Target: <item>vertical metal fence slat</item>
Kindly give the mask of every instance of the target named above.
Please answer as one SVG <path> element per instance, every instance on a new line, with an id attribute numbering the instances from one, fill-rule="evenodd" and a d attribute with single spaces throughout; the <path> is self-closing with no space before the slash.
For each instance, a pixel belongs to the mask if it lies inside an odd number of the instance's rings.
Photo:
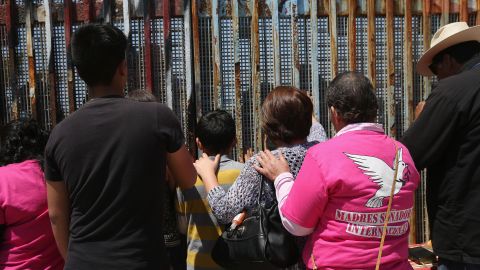
<path id="1" fill-rule="evenodd" d="M 468 4 L 467 0 L 460 0 L 459 13 L 459 21 L 468 22 Z"/>
<path id="2" fill-rule="evenodd" d="M 143 0 L 143 18 L 144 22 L 143 26 L 145 42 L 145 55 L 144 60 L 145 72 L 146 90 L 150 92 L 150 93 L 154 93 L 153 84 L 152 46 L 152 28 L 151 24 L 152 22 L 153 4 L 153 0 Z"/>
<path id="3" fill-rule="evenodd" d="M 57 112 L 56 108 L 57 108 L 56 86 L 54 62 L 55 61 L 53 45 L 53 27 L 51 7 L 51 0 L 44 0 L 45 14 L 46 41 L 47 54 L 46 58 L 48 62 L 47 73 L 47 77 L 49 81 L 48 86 L 49 84 L 49 111 L 52 127 L 57 124 Z"/>
<path id="4" fill-rule="evenodd" d="M 318 67 L 318 20 L 317 16 L 318 12 L 318 0 L 310 0 L 310 27 L 312 28 L 310 41 L 311 45 L 311 50 L 310 69 L 312 72 L 312 85 L 313 107 L 313 111 L 315 115 L 316 119 L 320 120 L 320 102 L 323 102 L 323 98 L 320 97 L 320 73 Z"/>
<path id="5" fill-rule="evenodd" d="M 165 66 L 166 74 L 165 78 L 166 84 L 166 96 L 167 106 L 173 110 L 173 102 L 172 67 L 172 45 L 171 22 L 171 9 L 169 0 L 163 0 L 163 18 L 165 53 Z"/>
<path id="6" fill-rule="evenodd" d="M 72 32 L 72 21 L 73 5 L 72 0 L 65 0 L 64 5 L 64 21 L 66 49 L 67 63 L 67 83 L 68 103 L 69 113 L 72 113 L 75 109 L 75 101 L 73 85 L 73 67 L 72 63 L 71 56 L 68 52 L 69 52 Z"/>
<path id="7" fill-rule="evenodd" d="M 404 101 L 405 107 L 404 125 L 403 130 L 407 129 L 413 121 L 413 82 L 413 58 L 412 35 L 412 23 L 411 0 L 405 0 L 404 4 L 405 10 L 405 19 L 404 34 L 405 32 L 404 40 L 405 44 L 404 45 L 405 52 L 404 53 L 404 76 L 405 102 Z"/>
<path id="8" fill-rule="evenodd" d="M 376 66 L 375 53 L 376 55 L 375 36 L 375 0 L 368 0 L 367 5 L 367 16 L 368 24 L 367 28 L 368 44 L 368 58 L 367 56 L 368 61 L 367 68 L 368 76 L 371 81 L 375 90 L 376 86 L 376 74 L 375 70 Z"/>
<path id="9" fill-rule="evenodd" d="M 349 61 L 349 70 L 352 71 L 356 70 L 356 25 L 355 21 L 356 15 L 357 1 L 355 0 L 349 0 L 348 5 L 348 39 Z"/>
<path id="10" fill-rule="evenodd" d="M 278 1 L 271 1 L 271 5 L 270 9 L 272 18 L 272 28 L 273 50 L 273 65 L 274 87 L 281 85 L 280 73 L 281 75 L 280 64 L 280 35 L 279 33 L 280 29 L 279 14 L 279 10 Z"/>
<path id="11" fill-rule="evenodd" d="M 193 74 L 194 74 L 193 67 L 193 54 L 192 47 L 193 49 L 192 34 L 192 15 L 191 11 L 193 2 L 196 2 L 196 0 L 185 0 L 183 16 L 184 16 L 184 23 L 185 29 L 184 33 L 185 57 L 185 76 L 186 98 L 186 120 L 187 136 L 186 140 L 188 141 L 189 149 L 192 155 L 195 156 L 196 154 L 195 132 L 196 118 L 197 114 L 195 109 L 196 103 L 195 89 Z"/>
<path id="12" fill-rule="evenodd" d="M 318 16 L 317 18 L 318 10 L 318 0 L 310 0 L 310 13 L 311 35 L 311 66 L 312 92 L 314 107 L 314 112 L 316 119 L 320 120 L 320 102 L 324 102 L 323 97 L 320 96 L 320 76 L 318 58 Z"/>
<path id="13" fill-rule="evenodd" d="M 213 83 L 214 95 L 213 100 L 214 104 L 214 108 L 222 108 L 221 87 L 221 79 L 220 68 L 221 64 L 220 53 L 220 27 L 219 22 L 220 24 L 219 11 L 219 5 L 218 0 L 211 0 L 212 25 L 212 52 L 214 61 L 213 62 Z"/>
<path id="14" fill-rule="evenodd" d="M 449 23 L 449 15 L 450 1 L 448 0 L 442 0 L 441 13 L 441 17 L 440 26 L 443 26 Z"/>
<path id="15" fill-rule="evenodd" d="M 105 23 L 110 24 L 113 22 L 112 19 L 113 7 L 113 3 L 115 3 L 111 0 L 104 0 L 103 3 L 103 18 Z"/>
<path id="16" fill-rule="evenodd" d="M 476 3 L 476 25 L 480 25 L 480 0 L 477 0 Z"/>
<path id="17" fill-rule="evenodd" d="M 337 36 L 337 17 L 336 0 L 330 0 L 329 3 L 329 7 L 328 11 L 329 17 L 329 29 L 330 35 L 331 57 L 331 77 L 332 79 L 336 77 L 338 72 L 338 65 Z"/>
<path id="18" fill-rule="evenodd" d="M 336 4 L 336 0 L 330 0 L 326 3 L 328 4 L 327 8 L 328 16 L 328 29 L 330 40 L 330 77 L 332 81 L 337 75 L 338 71 L 338 62 L 337 39 L 337 19 Z M 331 116 L 332 115 L 328 114 L 328 119 L 329 119 L 328 123 L 330 128 L 330 134 L 335 134 L 334 126 L 330 124 Z"/>
<path id="19" fill-rule="evenodd" d="M 16 12 L 16 7 L 15 0 L 6 0 L 6 25 L 8 44 L 8 61 L 9 77 L 4 79 L 8 80 L 11 88 L 12 99 L 13 101 L 10 108 L 11 118 L 13 118 L 9 120 L 15 120 L 19 118 L 19 112 L 20 108 L 19 103 L 17 84 L 16 64 L 15 57 L 15 46 L 17 38 L 16 36 L 15 25 L 17 19 Z"/>
<path id="20" fill-rule="evenodd" d="M 395 100 L 395 76 L 394 53 L 394 0 L 386 0 L 386 13 L 387 53 L 387 84 L 386 90 L 387 94 L 386 97 L 387 101 L 386 114 L 386 126 L 388 127 L 386 131 L 389 135 L 395 134 L 394 128 L 395 128 L 396 111 Z M 400 128 L 397 125 L 396 128 Z"/>
<path id="21" fill-rule="evenodd" d="M 123 16 L 123 20 L 124 34 L 128 37 L 126 38 L 130 38 L 130 7 L 129 0 L 123 0 L 123 11 L 122 9 Z"/>
<path id="22" fill-rule="evenodd" d="M 430 37 L 431 33 L 430 24 L 431 26 L 430 17 L 430 0 L 423 0 L 422 18 L 423 28 L 422 26 L 423 33 L 422 31 L 423 39 L 423 48 L 424 52 L 429 49 L 430 45 Z M 431 89 L 431 82 L 429 77 L 424 76 L 423 79 L 424 90 L 423 95 L 423 100 L 427 100 L 426 99 L 430 93 Z"/>
<path id="23" fill-rule="evenodd" d="M 263 146 L 261 128 L 260 122 L 261 100 L 260 75 L 260 62 L 259 29 L 259 11 L 260 13 L 259 5 L 260 0 L 251 0 L 251 12 L 252 16 L 251 25 L 251 56 L 252 78 L 253 102 L 253 119 L 255 119 L 254 124 L 254 135 L 255 133 L 254 145 L 253 147 L 255 152 L 262 150 Z"/>
<path id="24" fill-rule="evenodd" d="M 36 92 L 35 71 L 34 45 L 33 47 L 33 29 L 32 31 L 33 24 L 32 20 L 33 12 L 33 1 L 26 1 L 25 12 L 26 37 L 26 42 L 28 62 L 28 94 L 29 98 L 28 98 L 30 105 L 30 113 L 32 118 L 37 120 Z"/>
<path id="25" fill-rule="evenodd" d="M 197 123 L 202 114 L 202 97 L 201 88 L 200 51 L 200 31 L 199 24 L 198 7 L 197 0 L 191 0 L 192 27 L 193 43 L 193 60 L 194 80 L 195 88 L 194 86 L 195 96 L 196 121 Z"/>
<path id="26" fill-rule="evenodd" d="M 95 9 L 93 5 L 95 3 L 90 0 L 83 0 L 84 10 L 86 11 L 85 13 L 86 17 L 85 19 L 85 23 L 89 23 L 93 22 L 93 21 L 95 17 Z"/>
<path id="27" fill-rule="evenodd" d="M 299 17 L 298 9 L 298 5 L 297 0 L 293 0 L 290 2 L 291 6 L 291 31 L 292 39 L 291 37 L 292 47 L 292 51 L 291 55 L 292 59 L 292 82 L 294 87 L 300 88 L 300 67 L 299 50 L 298 45 L 299 47 L 299 41 L 298 34 L 299 36 L 298 25 L 298 15 Z M 304 89 L 307 90 L 309 89 Z"/>
<path id="28" fill-rule="evenodd" d="M 239 48 L 239 13 L 238 0 L 232 0 L 232 16 L 233 38 L 234 64 L 234 77 L 235 99 L 235 117 L 237 145 L 237 155 L 238 160 L 242 160 L 243 152 L 243 147 L 242 124 L 242 107 L 241 82 Z"/>

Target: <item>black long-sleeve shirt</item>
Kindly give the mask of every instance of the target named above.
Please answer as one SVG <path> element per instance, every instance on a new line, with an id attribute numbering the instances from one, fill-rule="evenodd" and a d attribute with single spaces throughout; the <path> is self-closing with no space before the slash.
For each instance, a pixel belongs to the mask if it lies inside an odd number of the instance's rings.
<path id="1" fill-rule="evenodd" d="M 419 117 L 406 132 L 401 141 L 407 146 L 419 170 L 427 167 L 427 203 L 434 250 L 439 257 L 455 261 L 480 264 L 480 93 L 480 70 L 477 66 L 457 75 L 441 80 L 426 101 L 424 109 Z"/>

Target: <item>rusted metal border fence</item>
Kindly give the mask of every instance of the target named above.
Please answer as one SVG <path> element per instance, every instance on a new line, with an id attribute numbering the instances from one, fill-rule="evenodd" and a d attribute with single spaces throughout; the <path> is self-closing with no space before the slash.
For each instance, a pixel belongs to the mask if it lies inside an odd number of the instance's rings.
<path id="1" fill-rule="evenodd" d="M 458 20 L 466 21 L 471 25 L 480 24 L 480 0 L 205 0 L 0 0 L 0 123 L 26 116 L 35 117 L 49 129 L 88 100 L 88 90 L 73 67 L 68 52 L 72 33 L 82 24 L 92 22 L 112 23 L 123 30 L 129 37 L 129 82 L 127 91 L 138 88 L 146 88 L 175 111 L 181 121 L 189 147 L 195 153 L 195 123 L 202 114 L 215 108 L 227 109 L 235 117 L 238 145 L 234 155 L 240 160 L 244 149 L 251 148 L 258 150 L 264 148 L 259 118 L 260 106 L 267 93 L 277 85 L 293 85 L 308 91 L 313 97 L 315 114 L 331 136 L 333 131 L 330 123 L 324 95 L 330 80 L 343 70 L 357 70 L 369 76 L 375 86 L 380 105 L 378 118 L 389 135 L 400 137 L 413 120 L 414 105 L 427 97 L 435 81 L 416 74 L 414 70 L 421 53 L 428 48 L 431 36 L 441 25 Z M 422 183 L 416 198 L 416 241 L 423 241 L 428 233 L 425 218 L 425 187 Z"/>

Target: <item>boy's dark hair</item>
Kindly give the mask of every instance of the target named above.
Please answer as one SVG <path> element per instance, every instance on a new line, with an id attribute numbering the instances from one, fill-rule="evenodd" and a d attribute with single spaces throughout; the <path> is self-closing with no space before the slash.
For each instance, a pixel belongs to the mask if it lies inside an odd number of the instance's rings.
<path id="1" fill-rule="evenodd" d="M 157 100 L 155 96 L 151 93 L 147 91 L 143 90 L 133 90 L 135 91 L 130 91 L 127 96 L 127 98 L 137 101 L 142 102 L 156 102 Z"/>
<path id="2" fill-rule="evenodd" d="M 377 99 L 375 95 L 373 87 L 369 79 L 362 74 L 357 72 L 346 72 L 337 76 L 331 83 L 327 89 L 327 104 L 329 107 L 333 106 L 342 119 L 348 124 L 366 122 L 371 122 L 375 120 L 377 114 L 378 106 Z"/>
<path id="3" fill-rule="evenodd" d="M 290 86 L 278 86 L 268 94 L 262 106 L 262 113 L 261 126 L 268 139 L 275 143 L 277 142 L 290 143 L 298 139 L 306 139 L 310 131 L 312 123 L 313 104 L 306 92 Z"/>
<path id="4" fill-rule="evenodd" d="M 448 54 L 456 60 L 459 64 L 463 64 L 469 60 L 476 55 L 480 53 L 480 43 L 477 41 L 467 41 L 452 46 L 447 48 L 436 54 L 432 60 L 432 63 L 441 61 L 444 55 Z"/>
<path id="5" fill-rule="evenodd" d="M 48 139 L 48 133 L 40 127 L 36 121 L 31 119 L 21 119 L 10 122 L 0 129 L 0 166 L 8 165 L 9 164 L 22 162 L 26 160 L 34 159 L 42 163 L 45 146 Z"/>
<path id="6" fill-rule="evenodd" d="M 197 136 L 204 148 L 212 152 L 211 154 L 216 154 L 223 153 L 229 149 L 236 137 L 235 126 L 234 120 L 230 114 L 226 111 L 218 109 L 207 113 L 201 117 L 197 125 Z"/>
<path id="7" fill-rule="evenodd" d="M 88 24 L 80 27 L 73 35 L 71 43 L 71 52 L 72 62 L 76 67 L 80 76 L 86 83 L 90 87 L 98 85 L 110 85 L 116 70 L 121 62 L 125 59 L 127 47 L 127 38 L 121 30 L 111 25 L 105 24 Z"/>

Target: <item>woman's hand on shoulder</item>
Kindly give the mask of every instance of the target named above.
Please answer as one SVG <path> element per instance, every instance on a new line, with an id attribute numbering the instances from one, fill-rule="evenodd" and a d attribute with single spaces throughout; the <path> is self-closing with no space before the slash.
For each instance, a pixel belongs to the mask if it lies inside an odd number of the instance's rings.
<path id="1" fill-rule="evenodd" d="M 212 178 L 216 180 L 216 172 L 219 165 L 220 158 L 220 154 L 216 155 L 214 160 L 210 159 L 207 154 L 203 153 L 201 157 L 193 163 L 198 175 L 200 176 L 203 181 L 212 179 Z"/>
<path id="2" fill-rule="evenodd" d="M 260 165 L 260 166 L 254 164 L 254 168 L 261 174 L 270 180 L 273 181 L 282 173 L 286 172 L 290 172 L 290 169 L 288 163 L 280 151 L 278 158 L 273 155 L 269 150 L 265 150 L 265 152 L 261 151 L 256 158 Z"/>

